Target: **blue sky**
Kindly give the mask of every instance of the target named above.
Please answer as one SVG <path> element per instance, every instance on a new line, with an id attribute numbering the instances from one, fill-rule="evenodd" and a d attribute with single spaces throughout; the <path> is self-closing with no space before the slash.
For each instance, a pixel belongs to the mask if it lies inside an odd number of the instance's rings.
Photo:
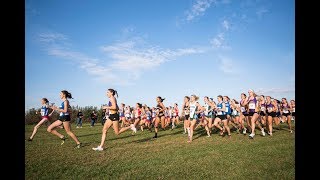
<path id="1" fill-rule="evenodd" d="M 248 89 L 252 89 L 258 94 L 270 95 L 275 98 L 285 97 L 290 100 L 295 98 L 295 5 L 293 0 L 134 0 L 99 0 L 89 1 L 63 0 L 47 1 L 25 0 L 25 109 L 39 108 L 41 98 L 46 97 L 49 101 L 60 104 L 59 92 L 65 89 L 72 93 L 71 105 L 88 106 L 99 106 L 108 102 L 105 91 L 109 88 L 115 88 L 119 94 L 118 102 L 133 105 L 138 102 L 155 107 L 157 95 L 167 99 L 163 103 L 167 106 L 175 104 L 181 105 L 184 95 L 197 94 L 200 98 L 199 102 L 203 105 L 203 97 L 207 96 L 215 98 L 219 95 L 226 95 L 239 100 L 242 92 L 247 93 Z"/>

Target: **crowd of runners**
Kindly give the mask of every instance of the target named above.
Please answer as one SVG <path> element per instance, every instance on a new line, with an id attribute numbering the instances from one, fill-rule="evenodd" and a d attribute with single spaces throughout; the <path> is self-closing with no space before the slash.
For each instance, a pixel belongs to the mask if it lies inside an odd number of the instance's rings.
<path id="1" fill-rule="evenodd" d="M 109 99 L 108 104 L 102 106 L 105 121 L 103 125 L 101 140 L 101 144 L 91 149 L 102 152 L 106 138 L 108 129 L 112 126 L 115 134 L 120 134 L 130 129 L 133 133 L 137 133 L 138 130 L 142 131 L 147 130 L 155 134 L 152 138 L 158 138 L 158 134 L 159 130 L 175 129 L 179 125 L 183 124 L 184 134 L 186 134 L 187 142 L 191 143 L 193 139 L 194 130 L 198 128 L 205 128 L 208 137 L 215 134 L 222 136 L 231 136 L 231 131 L 244 134 L 249 134 L 248 138 L 253 139 L 257 128 L 260 132 L 262 136 L 273 136 L 274 127 L 280 130 L 280 123 L 286 123 L 288 128 L 288 132 L 293 133 L 292 121 L 295 119 L 295 100 L 288 101 L 285 97 L 277 99 L 267 95 L 257 95 L 253 90 L 249 89 L 248 94 L 244 93 L 239 94 L 241 100 L 231 99 L 225 95 L 219 95 L 215 98 L 211 98 L 205 95 L 201 101 L 197 95 L 185 96 L 180 108 L 177 103 L 165 106 L 164 100 L 161 96 L 155 97 L 157 105 L 153 107 L 138 102 L 132 107 L 123 103 L 118 104 L 117 99 L 118 95 L 116 90 L 112 89 L 107 89 L 106 94 Z M 68 99 L 72 97 L 70 92 L 64 90 L 59 93 L 62 101 L 60 106 L 49 105 L 49 101 L 44 97 L 41 101 L 42 105 L 40 111 L 42 119 L 34 128 L 32 135 L 27 140 L 32 141 L 39 127 L 46 122 L 48 126 L 47 131 L 57 136 L 61 139 L 63 144 L 66 139 L 64 135 L 58 133 L 57 128 L 62 127 L 66 132 L 76 143 L 76 148 L 81 148 L 81 143 L 77 137 L 71 130 L 70 119 L 71 121 L 71 107 Z M 59 119 L 50 124 L 50 117 L 55 110 L 59 113 Z M 49 112 L 50 108 L 53 111 Z"/>

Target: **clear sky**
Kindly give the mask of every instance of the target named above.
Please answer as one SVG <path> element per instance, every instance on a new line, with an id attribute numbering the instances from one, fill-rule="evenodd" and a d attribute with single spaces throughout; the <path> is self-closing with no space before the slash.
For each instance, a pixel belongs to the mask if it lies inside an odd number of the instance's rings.
<path id="1" fill-rule="evenodd" d="M 164 105 L 169 106 L 176 102 L 180 106 L 185 95 L 197 94 L 200 98 L 199 103 L 202 104 L 204 96 L 212 97 L 216 100 L 217 95 L 227 95 L 232 98 L 239 100 L 242 92 L 248 93 L 248 89 L 252 89 L 258 94 L 270 95 L 275 98 L 285 97 L 289 100 L 295 98 L 295 4 L 293 0 L 96 0 L 88 1 L 70 0 L 66 1 L 60 0 L 49 1 L 25 0 L 25 109 L 39 108 L 41 98 L 46 97 L 49 101 L 58 104 L 62 103 L 59 97 L 60 91 L 65 89 L 72 93 L 71 105 L 88 106 L 100 106 L 108 102 L 106 90 L 111 87 L 119 92 L 118 102 L 133 105 L 137 102 L 155 107 L 157 95 L 165 98 Z"/>

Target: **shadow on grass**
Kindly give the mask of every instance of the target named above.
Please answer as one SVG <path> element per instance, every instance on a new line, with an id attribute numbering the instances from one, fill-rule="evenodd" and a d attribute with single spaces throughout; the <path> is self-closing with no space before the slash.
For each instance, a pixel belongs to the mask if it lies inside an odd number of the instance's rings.
<path id="1" fill-rule="evenodd" d="M 158 132 L 158 134 L 157 138 L 153 138 L 154 134 L 155 133 L 150 134 L 150 137 L 148 137 L 132 141 L 132 142 L 136 143 L 140 143 L 145 142 L 157 140 L 158 138 L 162 138 L 166 136 L 170 136 L 178 134 L 182 134 L 183 130 L 179 130 L 175 131 L 175 129 L 173 130 L 160 130 L 160 132 Z M 162 134 L 162 132 L 166 132 L 169 131 L 172 133 Z"/>
<path id="2" fill-rule="evenodd" d="M 99 134 L 101 134 L 101 132 L 97 133 L 94 133 L 81 135 L 77 135 L 77 137 L 82 137 L 91 136 Z"/>
<path id="3" fill-rule="evenodd" d="M 117 140 L 127 138 L 134 136 L 134 135 L 121 136 L 120 134 L 121 137 L 117 137 L 108 139 L 109 140 Z"/>

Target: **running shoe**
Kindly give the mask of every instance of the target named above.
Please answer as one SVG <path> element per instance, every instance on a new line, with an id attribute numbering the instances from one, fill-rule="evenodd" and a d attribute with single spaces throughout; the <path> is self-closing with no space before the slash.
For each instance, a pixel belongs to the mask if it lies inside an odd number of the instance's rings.
<path id="1" fill-rule="evenodd" d="M 103 148 L 100 146 L 99 146 L 95 148 L 91 148 L 95 151 L 103 151 Z"/>

